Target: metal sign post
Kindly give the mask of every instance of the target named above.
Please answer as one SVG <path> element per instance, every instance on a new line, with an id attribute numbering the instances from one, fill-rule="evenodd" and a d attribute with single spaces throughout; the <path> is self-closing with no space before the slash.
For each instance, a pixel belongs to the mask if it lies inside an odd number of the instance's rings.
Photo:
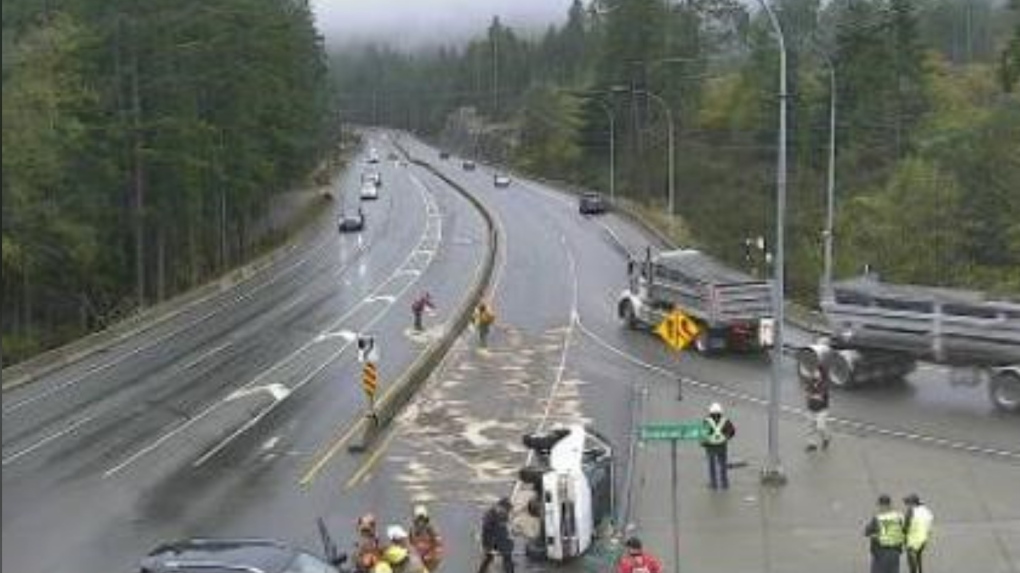
<path id="1" fill-rule="evenodd" d="M 682 441 L 693 441 L 700 442 L 705 436 L 704 424 L 698 420 L 693 422 L 671 423 L 653 423 L 640 426 L 640 440 L 645 441 L 669 441 L 671 445 L 671 510 L 673 533 L 673 554 L 676 573 L 680 572 L 680 559 L 679 536 L 680 523 L 679 516 L 679 496 L 678 485 L 679 481 L 678 468 L 678 443 Z"/>

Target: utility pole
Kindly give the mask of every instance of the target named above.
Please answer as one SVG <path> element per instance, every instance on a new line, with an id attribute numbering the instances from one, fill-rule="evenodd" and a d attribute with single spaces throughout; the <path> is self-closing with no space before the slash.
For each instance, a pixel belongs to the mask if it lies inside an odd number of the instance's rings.
<path id="1" fill-rule="evenodd" d="M 827 185 L 826 227 L 824 233 L 824 273 L 823 296 L 827 296 L 831 292 L 834 270 L 834 235 L 835 201 L 835 171 L 837 111 L 837 88 L 835 67 L 830 57 L 826 53 L 821 54 L 828 68 L 830 83 L 829 143 L 828 149 Z"/>
<path id="2" fill-rule="evenodd" d="M 667 163 L 668 167 L 668 210 L 671 224 L 675 213 L 675 151 L 674 146 L 675 136 L 674 132 L 675 130 L 672 112 L 664 98 L 646 89 L 642 91 L 660 105 L 664 110 L 666 115 L 668 126 L 668 159 Z"/>
<path id="3" fill-rule="evenodd" d="M 493 79 L 492 84 L 493 118 L 497 117 L 499 106 L 498 92 L 499 86 L 499 57 L 498 53 L 499 49 L 499 32 L 500 28 L 498 18 L 495 18 L 492 30 L 492 57 Z"/>
<path id="4" fill-rule="evenodd" d="M 775 307 L 774 337 L 771 358 L 771 376 L 769 392 L 767 432 L 768 456 L 761 473 L 762 483 L 770 485 L 782 485 L 786 483 L 786 477 L 782 468 L 779 452 L 779 418 L 784 340 L 785 303 L 784 299 L 785 285 L 785 224 L 787 201 L 787 85 L 787 57 L 784 37 L 778 18 L 766 0 L 759 0 L 768 17 L 778 42 L 780 63 L 779 76 L 779 125 L 777 167 L 776 240 L 775 251 L 773 303 Z"/>

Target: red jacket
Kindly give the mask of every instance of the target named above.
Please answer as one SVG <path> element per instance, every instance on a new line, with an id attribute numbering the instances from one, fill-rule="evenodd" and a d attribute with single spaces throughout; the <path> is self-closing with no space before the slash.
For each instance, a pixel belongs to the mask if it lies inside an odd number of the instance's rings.
<path id="1" fill-rule="evenodd" d="M 662 573 L 662 567 L 659 561 L 651 555 L 646 553 L 642 553 L 637 555 L 626 554 L 620 559 L 617 569 L 617 573 Z"/>

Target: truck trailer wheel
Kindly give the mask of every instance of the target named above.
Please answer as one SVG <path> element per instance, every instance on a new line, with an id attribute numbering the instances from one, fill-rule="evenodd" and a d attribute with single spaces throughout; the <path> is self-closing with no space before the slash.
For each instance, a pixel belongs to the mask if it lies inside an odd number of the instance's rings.
<path id="1" fill-rule="evenodd" d="M 633 330 L 637 330 L 640 325 L 637 319 L 636 313 L 632 303 L 628 300 L 622 301 L 619 306 L 619 316 L 627 327 Z"/>
<path id="2" fill-rule="evenodd" d="M 1001 370 L 994 373 L 989 382 L 989 392 L 992 403 L 998 409 L 1005 412 L 1017 413 L 1020 412 L 1020 370 L 1015 371 L 1011 370 Z"/>
<path id="3" fill-rule="evenodd" d="M 855 361 L 845 352 L 838 351 L 830 354 L 826 362 L 829 369 L 829 380 L 832 385 L 840 389 L 847 389 L 854 388 L 857 384 L 855 377 Z"/>

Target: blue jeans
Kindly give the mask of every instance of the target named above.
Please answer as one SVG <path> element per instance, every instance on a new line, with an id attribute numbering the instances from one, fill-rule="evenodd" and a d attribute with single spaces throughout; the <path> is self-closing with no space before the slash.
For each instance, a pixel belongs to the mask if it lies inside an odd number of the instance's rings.
<path id="1" fill-rule="evenodd" d="M 728 489 L 729 485 L 728 476 L 728 471 L 727 448 L 725 444 L 721 446 L 706 446 L 705 449 L 707 457 L 710 485 L 711 489 Z"/>

